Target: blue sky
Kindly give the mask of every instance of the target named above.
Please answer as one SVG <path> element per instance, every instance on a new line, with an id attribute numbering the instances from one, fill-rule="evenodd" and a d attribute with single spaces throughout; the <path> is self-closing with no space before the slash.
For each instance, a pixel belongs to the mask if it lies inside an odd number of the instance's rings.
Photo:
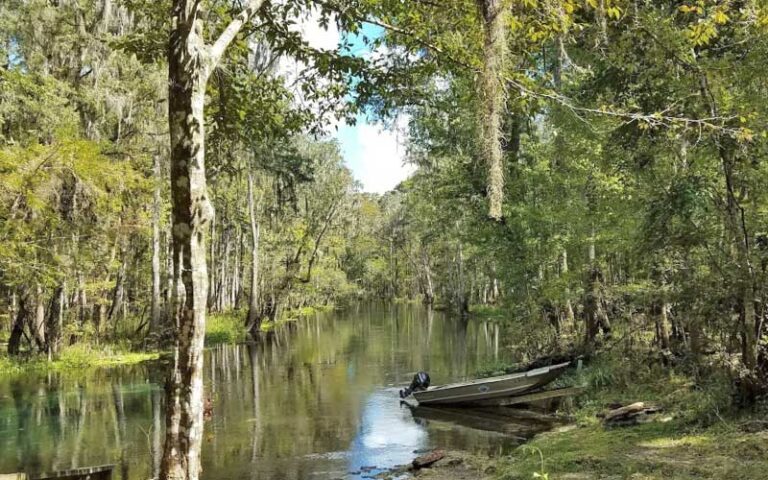
<path id="1" fill-rule="evenodd" d="M 404 165 L 405 151 L 405 129 L 408 120 L 404 117 L 398 121 L 395 128 L 386 129 L 363 114 L 357 116 L 355 125 L 339 124 L 337 132 L 333 135 L 338 141 L 346 164 L 352 172 L 356 180 L 360 182 L 364 191 L 382 193 L 392 189 L 413 171 L 413 166 Z M 343 35 L 332 27 L 327 30 L 321 28 L 314 19 L 309 19 L 302 27 L 302 34 L 311 45 L 320 48 L 337 48 Z M 355 55 L 364 56 L 372 53 L 370 47 L 364 44 L 363 37 L 376 38 L 382 34 L 383 29 L 366 23 L 359 35 L 349 35 L 347 39 L 351 45 L 347 51 Z"/>

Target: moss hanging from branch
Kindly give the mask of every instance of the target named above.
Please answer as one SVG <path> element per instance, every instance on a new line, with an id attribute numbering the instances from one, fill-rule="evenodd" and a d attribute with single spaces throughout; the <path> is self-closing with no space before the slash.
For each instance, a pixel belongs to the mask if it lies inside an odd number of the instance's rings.
<path id="1" fill-rule="evenodd" d="M 501 126 L 505 94 L 502 82 L 507 45 L 505 28 L 506 8 L 504 8 L 504 0 L 477 0 L 483 26 L 484 39 L 483 56 L 483 68 L 479 79 L 480 111 L 479 143 L 482 149 L 482 155 L 486 162 L 488 170 L 487 193 L 489 201 L 489 217 L 499 221 L 502 217 L 503 190 L 504 184 Z"/>

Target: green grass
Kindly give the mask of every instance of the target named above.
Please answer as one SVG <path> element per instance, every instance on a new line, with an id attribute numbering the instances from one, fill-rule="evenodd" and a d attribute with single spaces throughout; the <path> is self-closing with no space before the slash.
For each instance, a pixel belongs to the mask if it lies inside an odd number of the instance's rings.
<path id="1" fill-rule="evenodd" d="M 205 345 L 230 344 L 245 341 L 248 335 L 246 329 L 244 314 L 236 312 L 229 312 L 221 314 L 213 314 L 209 315 L 206 321 Z"/>
<path id="2" fill-rule="evenodd" d="M 497 321 L 502 322 L 509 319 L 511 314 L 508 310 L 501 306 L 487 305 L 470 305 L 470 316 L 477 319 L 484 320 Z"/>
<path id="3" fill-rule="evenodd" d="M 628 478 L 638 480 L 672 479 L 677 480 L 710 479 L 733 480 L 765 478 L 768 467 L 768 432 L 756 433 L 744 433 L 733 426 L 721 425 L 692 429 L 672 420 L 665 423 L 651 423 L 636 426 L 606 429 L 597 422 L 539 436 L 527 445 L 517 449 L 510 459 L 506 460 L 500 477 L 507 480 L 536 478 L 533 474 L 543 472 L 539 453 L 544 457 L 544 471 L 552 479 Z"/>
<path id="4" fill-rule="evenodd" d="M 579 372 L 571 373 L 563 379 L 564 383 L 587 385 L 589 390 L 568 409 L 574 420 L 574 424 L 541 435 L 516 450 L 499 468 L 501 478 L 509 480 L 541 478 L 545 472 L 549 479 L 593 479 L 674 480 L 715 479 L 732 480 L 765 478 L 768 471 L 768 430 L 748 429 L 758 433 L 748 433 L 742 427 L 763 418 L 764 414 L 740 412 L 731 404 L 730 381 L 714 372 L 697 382 L 682 374 L 672 373 L 664 367 L 616 355 L 612 357 L 603 356 Z M 628 403 L 641 400 L 660 405 L 665 409 L 653 422 L 635 426 L 605 428 L 596 414 L 607 410 L 607 405 L 614 402 Z M 543 455 L 544 469 L 540 463 Z"/>
<path id="5" fill-rule="evenodd" d="M 245 319 L 246 311 L 233 311 L 224 313 L 210 314 L 207 316 L 205 342 L 207 346 L 222 344 L 230 344 L 247 341 L 248 337 Z M 323 306 L 309 306 L 295 309 L 291 309 L 283 311 L 278 321 L 274 323 L 268 322 L 261 323 L 261 331 L 266 332 L 270 331 L 282 324 L 298 320 L 302 318 L 314 315 L 316 313 L 334 310 L 334 305 L 325 305 Z"/>
<path id="6" fill-rule="evenodd" d="M 160 354 L 156 352 L 134 352 L 124 351 L 111 346 L 93 347 L 83 344 L 66 347 L 56 359 L 49 361 L 43 357 L 36 357 L 16 359 L 0 356 L 0 375 L 14 375 L 49 371 L 60 372 L 73 371 L 92 368 L 100 368 L 129 365 L 158 359 Z"/>

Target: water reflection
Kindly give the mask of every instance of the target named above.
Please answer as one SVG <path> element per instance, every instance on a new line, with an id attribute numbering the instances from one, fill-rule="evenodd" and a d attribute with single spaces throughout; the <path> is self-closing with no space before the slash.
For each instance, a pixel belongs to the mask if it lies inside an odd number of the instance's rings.
<path id="1" fill-rule="evenodd" d="M 370 467 L 382 468 L 410 461 L 414 451 L 435 446 L 480 451 L 504 450 L 516 441 L 511 437 L 450 421 L 413 418 L 411 411 L 398 405 L 396 387 L 408 382 L 416 370 L 428 370 L 435 383 L 454 381 L 470 375 L 483 364 L 504 357 L 498 346 L 498 327 L 492 324 L 466 323 L 412 306 L 361 306 L 348 312 L 318 315 L 276 331 L 257 344 L 219 347 L 206 351 L 205 396 L 213 405 L 211 418 L 206 422 L 202 460 L 205 479 L 253 478 L 260 479 L 354 478 L 370 474 Z M 164 364 L 74 374 L 35 376 L 0 380 L 0 472 L 56 470 L 115 462 L 117 479 L 145 479 L 157 476 L 162 450 Z"/>
<path id="2" fill-rule="evenodd" d="M 374 391 L 367 399 L 360 421 L 360 426 L 350 449 L 350 457 L 349 470 L 351 475 L 363 474 L 374 475 L 387 468 L 408 463 L 413 459 L 415 451 L 421 450 L 428 446 L 428 434 L 425 428 L 414 421 L 408 409 L 399 407 L 399 399 L 396 389 Z"/>

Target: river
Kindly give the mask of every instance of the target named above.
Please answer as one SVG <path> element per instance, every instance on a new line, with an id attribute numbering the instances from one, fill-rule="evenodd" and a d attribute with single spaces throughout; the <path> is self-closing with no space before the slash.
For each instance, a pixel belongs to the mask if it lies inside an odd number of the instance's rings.
<path id="1" fill-rule="evenodd" d="M 388 467 L 409 462 L 420 451 L 436 447 L 479 453 L 504 453 L 520 442 L 505 422 L 504 428 L 485 428 L 456 419 L 415 415 L 398 401 L 397 389 L 408 382 L 417 370 L 428 370 L 434 384 L 464 379 L 491 362 L 506 360 L 499 347 L 498 328 L 491 323 L 460 320 L 413 305 L 363 305 L 341 312 L 323 313 L 283 327 L 258 344 L 220 346 L 206 350 L 205 394 L 211 401 L 213 411 L 206 421 L 202 459 L 204 479 L 351 479 L 371 476 Z M 115 463 L 115 479 L 147 479 L 157 475 L 162 447 L 164 364 L 154 363 L 128 367 L 0 379 L 0 473 L 48 471 Z"/>

